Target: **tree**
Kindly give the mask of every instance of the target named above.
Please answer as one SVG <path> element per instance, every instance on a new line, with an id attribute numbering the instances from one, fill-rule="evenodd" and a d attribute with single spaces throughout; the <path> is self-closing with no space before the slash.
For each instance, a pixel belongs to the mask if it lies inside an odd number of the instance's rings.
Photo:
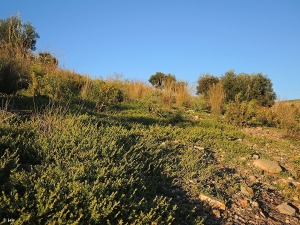
<path id="1" fill-rule="evenodd" d="M 164 89 L 165 88 L 168 86 L 168 87 L 174 83 L 176 83 L 176 78 L 175 76 L 171 74 L 167 74 L 167 75 L 161 72 L 156 72 L 153 76 L 152 74 L 148 81 L 156 88 Z"/>
<path id="2" fill-rule="evenodd" d="M 268 107 L 272 106 L 275 102 L 276 98 L 276 94 L 273 90 L 273 85 L 270 79 L 262 74 L 263 73 L 259 73 L 257 74 L 253 74 L 251 77 L 251 82 L 250 93 L 249 95 L 251 99 L 255 99 L 263 106 L 268 106 Z"/>
<path id="3" fill-rule="evenodd" d="M 0 40 L 1 44 L 7 44 L 14 48 L 18 48 L 22 49 L 23 52 L 34 51 L 36 50 L 36 41 L 39 36 L 35 29 L 31 24 L 32 23 L 22 23 L 19 14 L 18 17 L 13 16 L 7 19 L 0 19 Z"/>
<path id="4" fill-rule="evenodd" d="M 35 31 L 34 27 L 29 23 L 22 23 L 19 14 L 18 17 L 11 17 L 7 19 L 0 19 L 0 92 L 9 94 L 14 93 L 19 90 L 27 87 L 30 77 L 30 64 L 33 57 L 32 51 L 36 49 L 35 45 L 36 43 L 36 39 L 40 37 Z"/>
<path id="5" fill-rule="evenodd" d="M 53 56 L 48 52 L 40 52 L 39 55 L 38 59 L 43 65 L 48 66 L 53 66 L 57 67 L 58 66 L 58 62 L 57 58 Z"/>
<path id="6" fill-rule="evenodd" d="M 219 78 L 214 76 L 210 74 L 205 74 L 201 76 L 200 76 L 197 82 L 198 84 L 196 92 L 197 95 L 205 95 L 203 96 L 207 97 L 209 89 L 212 85 L 217 84 L 219 82 Z"/>
<path id="7" fill-rule="evenodd" d="M 272 106 L 276 98 L 276 95 L 272 87 L 272 83 L 270 79 L 261 73 L 254 74 L 248 74 L 244 73 L 236 74 L 232 70 L 225 73 L 221 78 L 221 82 L 225 91 L 226 95 L 226 102 L 235 101 L 237 95 L 239 96 L 239 100 L 249 102 L 256 99 L 257 104 L 263 106 Z"/>

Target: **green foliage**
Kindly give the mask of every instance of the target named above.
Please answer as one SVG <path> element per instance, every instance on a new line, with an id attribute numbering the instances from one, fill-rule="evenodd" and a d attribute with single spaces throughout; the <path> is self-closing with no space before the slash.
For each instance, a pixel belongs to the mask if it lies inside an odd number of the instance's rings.
<path id="1" fill-rule="evenodd" d="M 169 197 L 163 195 L 160 190 L 163 185 L 169 185 L 169 179 L 161 172 L 164 166 L 165 154 L 155 143 L 155 138 L 139 127 L 134 127 L 129 130 L 119 126 L 103 126 L 95 124 L 92 118 L 85 116 L 74 116 L 70 115 L 64 116 L 53 112 L 36 118 L 28 123 L 36 133 L 35 142 L 38 146 L 42 159 L 41 164 L 35 166 L 28 170 L 24 169 L 16 170 L 12 163 L 17 156 L 4 153 L 1 159 L 1 170 L 2 178 L 10 178 L 2 187 L 3 191 L 0 196 L 1 209 L 0 216 L 4 217 L 15 218 L 17 223 L 49 223 L 53 222 L 62 223 L 115 224 L 121 223 L 128 224 L 139 224 L 155 222 L 165 224 L 174 222 L 177 207 Z"/>
<path id="2" fill-rule="evenodd" d="M 25 88 L 28 86 L 30 75 L 29 65 L 27 61 L 23 57 L 19 57 L 15 56 L 12 54 L 10 49 L 0 43 L 0 92 L 8 94 L 10 94 L 14 93 L 23 88 Z"/>
<path id="3" fill-rule="evenodd" d="M 149 81 L 154 87 L 158 88 L 163 89 L 170 85 L 172 83 L 176 83 L 176 78 L 175 76 L 171 74 L 167 74 L 167 75 L 161 72 L 156 72 L 156 74 L 150 76 Z"/>
<path id="4" fill-rule="evenodd" d="M 225 118 L 227 122 L 234 125 L 241 126 L 251 125 L 252 123 L 252 119 L 255 117 L 256 113 L 256 102 L 254 101 L 248 102 L 239 100 L 239 96 L 241 95 L 237 95 L 236 100 L 233 102 L 228 103 L 226 106 Z"/>
<path id="5" fill-rule="evenodd" d="M 39 56 L 38 58 L 39 62 L 43 64 L 44 66 L 49 67 L 57 67 L 58 65 L 58 61 L 56 57 L 55 59 L 55 57 L 50 54 L 52 53 L 46 52 L 39 52 Z"/>
<path id="6" fill-rule="evenodd" d="M 219 78 L 209 74 L 205 74 L 200 77 L 199 77 L 197 82 L 198 84 L 197 88 L 196 89 L 196 94 L 199 95 L 204 95 L 206 97 L 208 96 L 208 92 L 210 87 L 213 85 L 218 83 L 219 82 Z"/>
<path id="7" fill-rule="evenodd" d="M 285 102 L 278 102 L 273 106 L 271 111 L 275 118 L 274 121 L 276 126 L 286 130 L 287 134 L 288 135 L 299 140 L 300 138 L 300 104 L 295 103 L 287 101 Z"/>
<path id="8" fill-rule="evenodd" d="M 29 23 L 22 23 L 20 16 L 16 17 L 15 16 L 5 19 L 0 19 L 0 40 L 1 44 L 4 43 L 11 45 L 14 48 L 20 48 L 25 52 L 32 50 L 33 51 L 36 49 L 35 44 L 36 46 L 36 41 L 39 36 L 34 27 Z"/>
<path id="9" fill-rule="evenodd" d="M 63 70 L 54 70 L 53 72 L 40 76 L 38 87 L 40 87 L 40 93 L 38 94 L 46 95 L 54 99 L 55 100 L 69 100 L 72 98 L 78 98 L 80 94 L 82 88 L 84 84 L 84 77 L 78 74 L 71 72 Z"/>
<path id="10" fill-rule="evenodd" d="M 85 100 L 90 101 L 96 104 L 96 106 L 97 110 L 102 111 L 106 109 L 108 107 L 112 107 L 117 105 L 121 102 L 123 101 L 123 93 L 121 89 L 117 87 L 114 83 L 106 82 L 100 79 L 92 80 L 90 79 L 86 79 L 86 81 L 81 91 L 81 97 Z"/>
<path id="11" fill-rule="evenodd" d="M 221 82 L 226 93 L 226 102 L 234 101 L 237 95 L 239 95 L 240 100 L 249 102 L 254 99 L 259 105 L 263 106 L 267 106 L 269 107 L 273 105 L 276 98 L 276 95 L 273 90 L 271 80 L 267 77 L 260 73 L 256 74 L 250 74 L 252 75 L 241 73 L 237 75 L 232 71 L 227 71 L 221 78 Z"/>

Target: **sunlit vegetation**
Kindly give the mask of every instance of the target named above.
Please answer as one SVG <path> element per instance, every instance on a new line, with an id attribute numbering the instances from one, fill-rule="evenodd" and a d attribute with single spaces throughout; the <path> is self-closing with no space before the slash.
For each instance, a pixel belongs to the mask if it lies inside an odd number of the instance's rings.
<path id="1" fill-rule="evenodd" d="M 251 147 L 256 143 L 263 147 L 265 139 L 253 138 L 243 132 L 242 127 L 270 127 L 284 132 L 287 139 L 299 146 L 300 118 L 300 102 L 276 102 L 271 81 L 262 74 L 234 74 L 231 70 L 219 79 L 211 75 L 206 75 L 199 78 L 197 91 L 200 96 L 194 96 L 188 83 L 184 81 L 177 81 L 175 75 L 160 73 L 151 76 L 149 80 L 152 86 L 140 81 L 115 78 L 103 79 L 90 77 L 60 68 L 57 59 L 48 52 L 34 53 L 36 40 L 38 35 L 29 23 L 23 24 L 19 18 L 15 17 L 0 21 L 0 165 L 0 218 L 13 218 L 19 224 L 202 224 L 206 219 L 205 215 L 211 212 L 209 207 L 201 202 L 198 197 L 201 192 L 218 198 L 229 205 L 231 196 L 237 192 L 242 178 L 236 175 L 236 167 L 244 166 L 241 157 L 248 159 L 255 150 Z M 291 160 L 291 167 L 295 168 L 292 175 L 296 178 L 300 178 L 300 157 Z M 274 141 L 274 146 L 280 146 L 284 152 L 290 147 L 285 141 Z M 272 154 L 262 153 L 271 158 Z"/>

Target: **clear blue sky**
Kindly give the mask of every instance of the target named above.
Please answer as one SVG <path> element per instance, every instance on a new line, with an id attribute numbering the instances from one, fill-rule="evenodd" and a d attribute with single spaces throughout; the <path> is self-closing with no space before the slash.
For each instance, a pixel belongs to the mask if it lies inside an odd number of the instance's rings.
<path id="1" fill-rule="evenodd" d="M 35 26 L 40 38 L 37 43 L 37 51 L 49 51 L 59 59 L 62 67 L 95 77 L 100 76 L 104 78 L 115 73 L 122 74 L 124 78 L 147 81 L 149 77 L 157 71 L 174 74 L 177 78 L 192 83 L 196 83 L 198 77 L 204 73 L 210 73 L 216 76 L 220 76 L 230 69 L 234 69 L 236 73 L 256 73 L 261 72 L 269 77 L 273 83 L 274 90 L 281 99 L 300 99 L 300 0 L 167 0 L 74 0 L 70 1 L 56 0 L 47 1 L 35 0 L 0 0 L 0 15 L 2 19 L 14 15 L 20 10 L 23 22 L 29 21 Z"/>

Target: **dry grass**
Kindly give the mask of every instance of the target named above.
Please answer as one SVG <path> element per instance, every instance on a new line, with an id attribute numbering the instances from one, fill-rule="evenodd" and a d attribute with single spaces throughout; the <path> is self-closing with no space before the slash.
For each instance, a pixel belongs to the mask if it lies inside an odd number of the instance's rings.
<path id="1" fill-rule="evenodd" d="M 272 111 L 276 114 L 277 118 L 277 122 L 281 128 L 287 129 L 289 135 L 300 137 L 300 102 L 299 100 L 297 101 L 280 101 L 276 102 L 272 108 Z"/>
<path id="2" fill-rule="evenodd" d="M 211 108 L 211 112 L 214 114 L 221 114 L 223 110 L 223 104 L 225 100 L 226 96 L 226 95 L 221 83 L 218 83 L 213 85 L 209 88 L 208 95 L 209 101 Z"/>
<path id="3" fill-rule="evenodd" d="M 154 91 L 153 88 L 143 82 L 139 81 L 135 81 L 133 80 L 131 81 L 127 81 L 122 83 L 122 89 L 124 92 L 125 96 L 125 100 L 142 100 L 146 98 L 148 96 Z"/>
<path id="4" fill-rule="evenodd" d="M 180 82 L 182 83 L 178 83 L 176 87 L 175 97 L 176 99 L 176 104 L 179 106 L 191 107 L 192 103 L 192 100 L 191 87 L 190 87 L 188 82 Z"/>

